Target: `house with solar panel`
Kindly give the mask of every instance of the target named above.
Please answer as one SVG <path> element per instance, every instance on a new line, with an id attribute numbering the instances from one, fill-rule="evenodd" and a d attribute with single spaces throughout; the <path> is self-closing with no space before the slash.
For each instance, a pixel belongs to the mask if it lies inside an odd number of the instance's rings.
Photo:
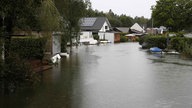
<path id="1" fill-rule="evenodd" d="M 113 43 L 114 41 L 115 43 L 118 39 L 120 42 L 120 35 L 117 33 L 113 31 L 112 30 L 111 24 L 110 23 L 106 17 L 85 17 L 80 20 L 81 26 L 80 24 L 81 30 L 80 39 L 80 43 L 87 42 L 91 43 L 89 44 L 93 44 L 97 41 L 95 39 L 94 41 L 93 35 L 97 35 L 99 36 L 99 40 L 107 40 Z"/>

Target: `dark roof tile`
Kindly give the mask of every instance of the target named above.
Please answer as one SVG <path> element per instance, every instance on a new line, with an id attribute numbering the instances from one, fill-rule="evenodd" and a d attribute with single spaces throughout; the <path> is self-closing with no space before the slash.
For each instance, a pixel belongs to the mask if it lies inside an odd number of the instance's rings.
<path id="1" fill-rule="evenodd" d="M 106 17 L 87 17 L 83 18 L 79 21 L 81 21 L 81 30 L 92 31 L 99 31 L 102 27 L 105 22 L 107 22 L 110 28 L 111 28 L 111 25 Z"/>

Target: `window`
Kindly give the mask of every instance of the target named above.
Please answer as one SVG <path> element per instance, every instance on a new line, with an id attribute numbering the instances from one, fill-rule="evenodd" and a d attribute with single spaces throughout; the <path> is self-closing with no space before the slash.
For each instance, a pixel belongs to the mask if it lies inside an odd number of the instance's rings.
<path id="1" fill-rule="evenodd" d="M 105 30 L 109 29 L 108 28 L 108 26 L 105 26 Z"/>

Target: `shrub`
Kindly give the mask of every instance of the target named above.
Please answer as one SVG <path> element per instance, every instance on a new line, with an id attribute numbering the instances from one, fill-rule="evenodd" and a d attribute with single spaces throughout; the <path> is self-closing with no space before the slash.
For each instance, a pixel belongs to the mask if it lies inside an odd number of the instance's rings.
<path id="1" fill-rule="evenodd" d="M 95 34 L 94 33 L 93 37 L 95 40 L 99 40 L 99 35 Z"/>
<path id="2" fill-rule="evenodd" d="M 137 42 L 139 42 L 139 37 L 136 37 L 135 40 Z"/>
<path id="3" fill-rule="evenodd" d="M 177 36 L 180 37 L 184 37 L 184 32 L 180 32 L 176 33 Z"/>
<path id="4" fill-rule="evenodd" d="M 19 55 L 20 58 L 29 59 L 33 58 L 38 59 L 43 59 L 44 55 L 44 51 L 46 42 L 46 39 L 44 38 L 15 38 L 11 39 L 10 49 L 11 53 L 15 53 Z"/>
<path id="5" fill-rule="evenodd" d="M 192 58 L 192 45 L 185 43 L 184 46 L 182 53 L 183 56 L 188 58 Z"/>
<path id="6" fill-rule="evenodd" d="M 9 47 L 8 52 L 10 52 L 6 55 L 5 60 L 2 60 L 0 57 L 0 90 L 7 91 L 7 92 L 12 91 L 14 91 L 17 87 L 21 87 L 24 84 L 32 84 L 32 83 L 37 81 L 38 80 L 37 77 L 38 74 L 33 72 L 31 69 L 30 64 L 28 64 L 27 59 L 35 58 L 36 59 L 42 59 L 44 56 L 44 51 L 46 40 L 45 38 L 12 38 L 11 41 L 8 41 L 5 43 L 10 42 L 10 43 L 6 45 L 6 47 L 7 48 Z"/>
<path id="7" fill-rule="evenodd" d="M 185 44 L 188 44 L 190 47 L 192 44 L 192 38 L 178 37 L 175 37 L 171 38 L 170 44 L 170 48 L 175 49 L 177 51 L 182 52 L 185 46 Z"/>
<path id="8" fill-rule="evenodd" d="M 22 59 L 15 55 L 12 54 L 8 56 L 3 63 L 1 63 L 0 77 L 0 90 L 2 90 L 9 93 L 10 92 L 12 92 L 17 89 L 15 88 L 22 87 L 22 85 L 26 85 L 26 84 L 31 86 L 36 80 L 37 82 L 37 76 L 38 74 L 33 73 L 31 69 L 30 70 L 30 65 Z"/>
<path id="9" fill-rule="evenodd" d="M 147 42 L 147 44 L 146 48 L 157 47 L 162 48 L 160 49 L 165 49 L 167 46 L 167 37 L 165 36 L 147 36 L 140 38 L 139 43 L 141 45 L 145 42 L 146 44 Z"/>
<path id="10" fill-rule="evenodd" d="M 175 37 L 171 38 L 171 39 L 169 48 L 172 49 L 177 50 L 175 51 L 182 52 L 183 50 L 184 45 L 185 41 L 185 38 L 181 37 Z"/>
<path id="11" fill-rule="evenodd" d="M 127 42 L 128 41 L 126 37 L 124 36 L 120 36 L 120 42 Z"/>
<path id="12" fill-rule="evenodd" d="M 187 57 L 192 57 L 192 38 L 178 37 L 173 37 L 175 38 L 171 38 L 170 44 L 170 48 L 175 50 L 179 52 L 183 55 Z"/>
<path id="13" fill-rule="evenodd" d="M 138 41 L 141 46 L 144 42 L 145 36 L 143 36 L 139 38 Z"/>

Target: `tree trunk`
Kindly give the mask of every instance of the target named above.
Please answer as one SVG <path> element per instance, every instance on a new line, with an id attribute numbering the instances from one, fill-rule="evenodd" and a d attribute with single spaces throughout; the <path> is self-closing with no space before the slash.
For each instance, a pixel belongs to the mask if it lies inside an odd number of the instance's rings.
<path id="1" fill-rule="evenodd" d="M 3 62 L 5 59 L 5 52 L 4 48 L 5 50 L 4 43 L 3 41 L 2 46 L 2 56 L 1 54 L 2 58 Z"/>
<path id="2" fill-rule="evenodd" d="M 72 39 L 72 27 L 70 27 L 69 29 L 69 33 L 70 37 L 69 35 L 70 45 L 70 54 L 72 52 L 72 48 L 73 44 Z"/>

